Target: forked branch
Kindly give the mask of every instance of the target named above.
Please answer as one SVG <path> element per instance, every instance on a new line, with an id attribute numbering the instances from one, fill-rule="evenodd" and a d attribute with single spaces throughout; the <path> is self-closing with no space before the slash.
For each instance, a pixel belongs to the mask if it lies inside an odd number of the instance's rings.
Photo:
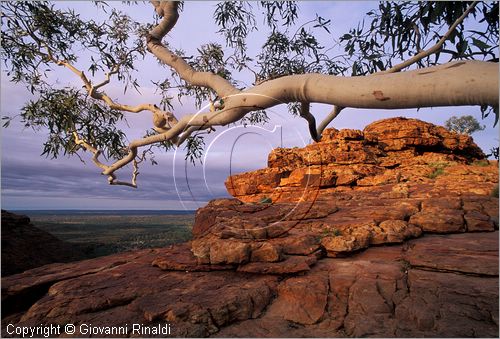
<path id="1" fill-rule="evenodd" d="M 474 1 L 464 12 L 450 27 L 448 30 L 435 45 L 426 50 L 420 51 L 414 56 L 407 60 L 387 70 L 374 73 L 376 75 L 389 73 L 398 72 L 407 67 L 427 57 L 440 51 L 445 41 L 450 38 L 451 35 L 454 31 L 463 21 L 468 15 L 475 7 L 478 3 L 478 1 Z M 417 31 L 417 32 L 419 36 L 419 32 Z"/>
<path id="2" fill-rule="evenodd" d="M 374 73 L 373 75 L 378 75 L 399 72 L 403 69 L 411 65 L 416 63 L 424 58 L 436 53 L 440 51 L 445 41 L 450 38 L 451 35 L 454 31 L 464 20 L 473 9 L 474 9 L 478 2 L 474 1 L 464 12 L 450 27 L 448 30 L 435 45 L 426 50 L 421 50 L 420 45 L 421 35 L 417 24 L 412 24 L 417 36 L 416 44 L 417 48 L 417 54 L 409 59 L 387 70 Z M 317 133 L 319 140 L 324 130 L 340 113 L 345 107 L 341 107 L 336 105 L 320 124 L 317 129 Z"/>
<path id="3" fill-rule="evenodd" d="M 383 76 L 345 77 L 316 74 L 291 75 L 269 80 L 253 87 L 242 90 L 235 88 L 230 82 L 216 74 L 196 71 L 183 59 L 170 51 L 161 41 L 174 26 L 178 18 L 178 3 L 153 1 L 153 5 L 162 19 L 158 25 L 151 30 L 147 39 L 148 50 L 162 62 L 174 69 L 182 79 L 191 85 L 204 87 L 214 90 L 218 96 L 224 99 L 224 106 L 219 109 L 186 116 L 172 124 L 170 128 L 159 129 L 161 133 L 132 141 L 128 146 L 128 155 L 108 166 L 96 162 L 112 184 L 125 184 L 136 187 L 138 148 L 166 141 L 181 143 L 194 131 L 224 125 L 238 121 L 251 111 L 269 108 L 283 103 L 298 102 L 302 103 L 301 114 L 308 122 L 311 135 L 316 141 L 326 125 L 337 116 L 344 107 L 383 109 L 471 105 L 498 105 L 498 68 L 496 64 L 478 61 L 460 61 L 427 68 L 404 72 L 396 67 L 386 71 Z M 310 103 L 322 103 L 334 105 L 334 109 L 316 129 L 314 116 L 310 113 Z M 116 180 L 115 172 L 124 166 L 135 161 L 132 177 L 132 183 L 123 183 Z M 89 147 L 96 158 L 100 152 Z M 82 71 L 79 75 L 85 83 L 85 76 Z M 103 93 L 99 99 L 107 101 Z M 414 63 L 416 59 L 412 58 L 409 62 Z"/>

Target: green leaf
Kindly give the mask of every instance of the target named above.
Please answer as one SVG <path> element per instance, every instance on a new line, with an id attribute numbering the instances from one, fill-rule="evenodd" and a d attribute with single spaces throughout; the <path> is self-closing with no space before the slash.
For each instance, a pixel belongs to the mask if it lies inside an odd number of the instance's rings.
<path id="1" fill-rule="evenodd" d="M 351 34 L 347 33 L 343 35 L 340 39 L 341 41 L 344 40 L 348 40 L 352 39 L 353 36 Z"/>
<path id="2" fill-rule="evenodd" d="M 472 43 L 482 51 L 484 51 L 490 48 L 491 48 L 491 46 L 482 41 L 475 38 L 472 38 Z"/>

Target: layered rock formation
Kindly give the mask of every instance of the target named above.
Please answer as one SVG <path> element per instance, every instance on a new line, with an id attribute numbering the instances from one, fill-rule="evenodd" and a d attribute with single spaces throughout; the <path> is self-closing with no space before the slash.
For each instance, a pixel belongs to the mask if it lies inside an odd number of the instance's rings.
<path id="1" fill-rule="evenodd" d="M 148 326 L 170 323 L 173 336 L 327 337 L 364 336 L 392 337 L 451 336 L 498 337 L 498 198 L 490 194 L 498 183 L 498 162 L 488 162 L 470 138 L 452 133 L 433 125 L 410 119 L 388 119 L 370 125 L 363 131 L 327 130 L 322 141 L 302 149 L 278 149 L 269 154 L 269 169 L 234 176 L 228 179 L 228 190 L 240 199 L 217 199 L 197 211 L 192 242 L 159 249 L 125 253 L 76 263 L 48 265 L 2 279 L 2 336 L 8 336 L 5 326 L 10 323 L 20 326 L 32 326 L 42 323 L 106 326 L 128 326 L 130 336 L 133 323 Z"/>
<path id="2" fill-rule="evenodd" d="M 3 210 L 1 212 L 1 223 L 2 227 L 1 238 L 2 255 L 1 272 L 2 276 L 9 275 L 22 272 L 29 269 L 56 262 L 68 262 L 77 260 L 81 260 L 88 257 L 83 247 L 77 244 L 72 244 L 60 240 L 49 233 L 33 226 L 27 216 L 14 214 Z"/>
<path id="3" fill-rule="evenodd" d="M 309 145 L 304 148 L 277 148 L 270 153 L 268 159 L 268 168 L 232 176 L 227 179 L 226 186 L 230 194 L 245 202 L 258 202 L 267 198 L 273 202 L 308 201 L 316 199 L 317 195 L 326 196 L 338 191 L 389 184 L 425 182 L 440 186 L 443 182 L 433 180 L 437 174 L 446 169 L 446 180 L 466 179 L 468 183 L 478 181 L 469 176 L 481 175 L 482 170 L 463 165 L 485 157 L 481 150 L 474 144 L 470 136 L 455 133 L 438 126 L 414 119 L 394 118 L 378 121 L 367 126 L 364 131 L 325 129 L 321 142 Z M 480 188 L 490 189 L 490 185 L 482 184 L 477 188 L 480 194 L 488 193 Z"/>

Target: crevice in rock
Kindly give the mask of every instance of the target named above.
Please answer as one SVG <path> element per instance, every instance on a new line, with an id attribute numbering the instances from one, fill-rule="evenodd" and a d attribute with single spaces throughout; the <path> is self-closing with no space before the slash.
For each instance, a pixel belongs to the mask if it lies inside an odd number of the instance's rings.
<path id="1" fill-rule="evenodd" d="M 48 292 L 51 286 L 57 282 L 52 281 L 47 283 L 35 285 L 25 289 L 22 291 L 13 295 L 5 295 L 5 292 L 1 302 L 2 306 L 2 310 L 1 315 L 2 319 L 12 314 L 20 312 L 24 312 L 28 310 L 31 306 L 44 297 Z"/>
<path id="2" fill-rule="evenodd" d="M 109 310 L 115 308 L 125 306 L 130 304 L 138 297 L 136 296 L 130 296 L 132 297 L 127 297 L 119 299 L 113 300 L 107 299 L 105 303 L 96 307 L 91 306 L 87 308 L 82 309 L 78 314 L 87 314 L 100 312 Z"/>
<path id="3" fill-rule="evenodd" d="M 494 275 L 478 273 L 469 272 L 456 270 L 451 270 L 435 268 L 426 266 L 416 265 L 411 265 L 410 268 L 411 269 L 426 271 L 436 272 L 441 273 L 450 273 L 460 275 L 471 276 L 485 278 L 498 279 L 499 275 Z"/>
<path id="4" fill-rule="evenodd" d="M 326 272 L 327 292 L 326 301 L 322 317 L 319 319 L 317 323 L 320 323 L 330 316 L 328 311 L 330 308 L 330 296 L 333 292 L 331 289 L 330 281 L 329 274 L 330 276 L 330 271 L 328 271 Z"/>

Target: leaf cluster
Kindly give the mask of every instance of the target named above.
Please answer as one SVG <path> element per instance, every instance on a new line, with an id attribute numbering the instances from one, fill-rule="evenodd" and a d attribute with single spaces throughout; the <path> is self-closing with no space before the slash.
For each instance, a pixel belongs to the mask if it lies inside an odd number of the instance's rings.
<path id="1" fill-rule="evenodd" d="M 460 116 L 461 117 L 454 116 L 450 117 L 445 123 L 445 127 L 449 130 L 459 133 L 464 134 L 471 134 L 477 131 L 485 130 L 485 126 L 480 124 L 473 116 L 470 115 Z"/>
<path id="2" fill-rule="evenodd" d="M 366 19 L 341 37 L 340 41 L 344 44 L 344 49 L 352 63 L 351 68 L 351 75 L 363 75 L 391 68 L 396 62 L 400 62 L 437 43 L 442 36 L 449 28 L 465 11 L 471 3 L 459 1 L 441 2 L 424 1 L 426 2 L 380 2 L 378 8 L 367 13 Z M 458 59 L 478 59 L 489 60 L 498 58 L 498 2 L 480 2 L 477 7 L 472 10 L 471 15 L 475 18 L 479 17 L 478 21 L 484 28 L 479 30 L 472 25 L 467 24 L 467 19 L 454 30 L 439 52 L 420 61 L 417 66 L 422 67 L 437 64 L 443 57 L 445 62 Z"/>
<path id="3" fill-rule="evenodd" d="M 113 158 L 119 158 L 123 156 L 125 151 L 125 134 L 116 127 L 117 122 L 123 120 L 122 112 L 111 109 L 99 101 L 89 98 L 80 91 L 70 88 L 43 91 L 38 99 L 29 101 L 21 110 L 21 120 L 26 126 L 34 129 L 47 128 L 48 136 L 43 146 L 42 154 L 55 159 L 62 151 L 64 155 L 74 154 L 82 147 L 76 144 L 73 133 L 75 132 L 83 139 L 102 151 L 105 156 Z"/>
<path id="4" fill-rule="evenodd" d="M 185 160 L 189 160 L 194 166 L 196 164 L 196 160 L 199 160 L 200 164 L 202 162 L 201 158 L 203 154 L 205 145 L 204 137 L 203 136 L 198 134 L 199 135 L 194 135 L 188 138 L 187 138 L 185 147 L 183 148 L 187 151 L 186 153 Z"/>
<path id="5" fill-rule="evenodd" d="M 100 102 L 89 97 L 79 89 L 66 87 L 57 88 L 51 79 L 49 84 L 48 75 L 58 61 L 76 64 L 82 55 L 90 55 L 90 60 L 85 60 L 92 75 L 118 68 L 117 78 L 124 86 L 124 92 L 130 84 L 138 90 L 139 84 L 133 74 L 136 67 L 136 61 L 143 58 L 146 52 L 144 35 L 147 28 L 132 20 L 129 16 L 109 7 L 103 2 L 96 5 L 106 12 L 109 17 L 103 23 L 82 18 L 80 14 L 70 9 L 61 9 L 58 5 L 48 2 L 1 2 L 2 40 L 1 50 L 7 76 L 14 82 L 26 84 L 27 88 L 38 98 L 27 103 L 21 110 L 21 118 L 26 127 L 37 129 L 44 127 L 48 128 L 48 138 L 43 147 L 43 155 L 55 157 L 62 153 L 71 155 L 81 148 L 76 144 L 72 133 L 77 132 L 79 136 L 109 157 L 118 158 L 123 155 L 125 136 L 116 124 L 123 119 L 122 113 L 112 109 Z M 8 125 L 10 118 L 5 118 L 4 126 Z"/>
<path id="6" fill-rule="evenodd" d="M 92 54 L 88 69 L 94 76 L 97 71 L 108 72 L 115 66 L 119 66 L 118 79 L 124 81 L 126 87 L 129 83 L 138 88 L 137 80 L 132 76 L 132 72 L 135 68 L 135 61 L 143 58 L 146 52 L 143 26 L 132 20 L 129 16 L 114 9 L 109 10 L 107 21 L 101 22 L 84 19 L 77 13 L 70 9 L 65 10 L 56 8 L 55 3 L 43 2 L 1 2 L 2 38 L 2 53 L 7 72 L 12 81 L 26 83 L 34 94 L 39 87 L 44 85 L 43 79 L 54 64 L 54 59 L 73 63 L 77 62 L 83 50 L 88 51 Z"/>

